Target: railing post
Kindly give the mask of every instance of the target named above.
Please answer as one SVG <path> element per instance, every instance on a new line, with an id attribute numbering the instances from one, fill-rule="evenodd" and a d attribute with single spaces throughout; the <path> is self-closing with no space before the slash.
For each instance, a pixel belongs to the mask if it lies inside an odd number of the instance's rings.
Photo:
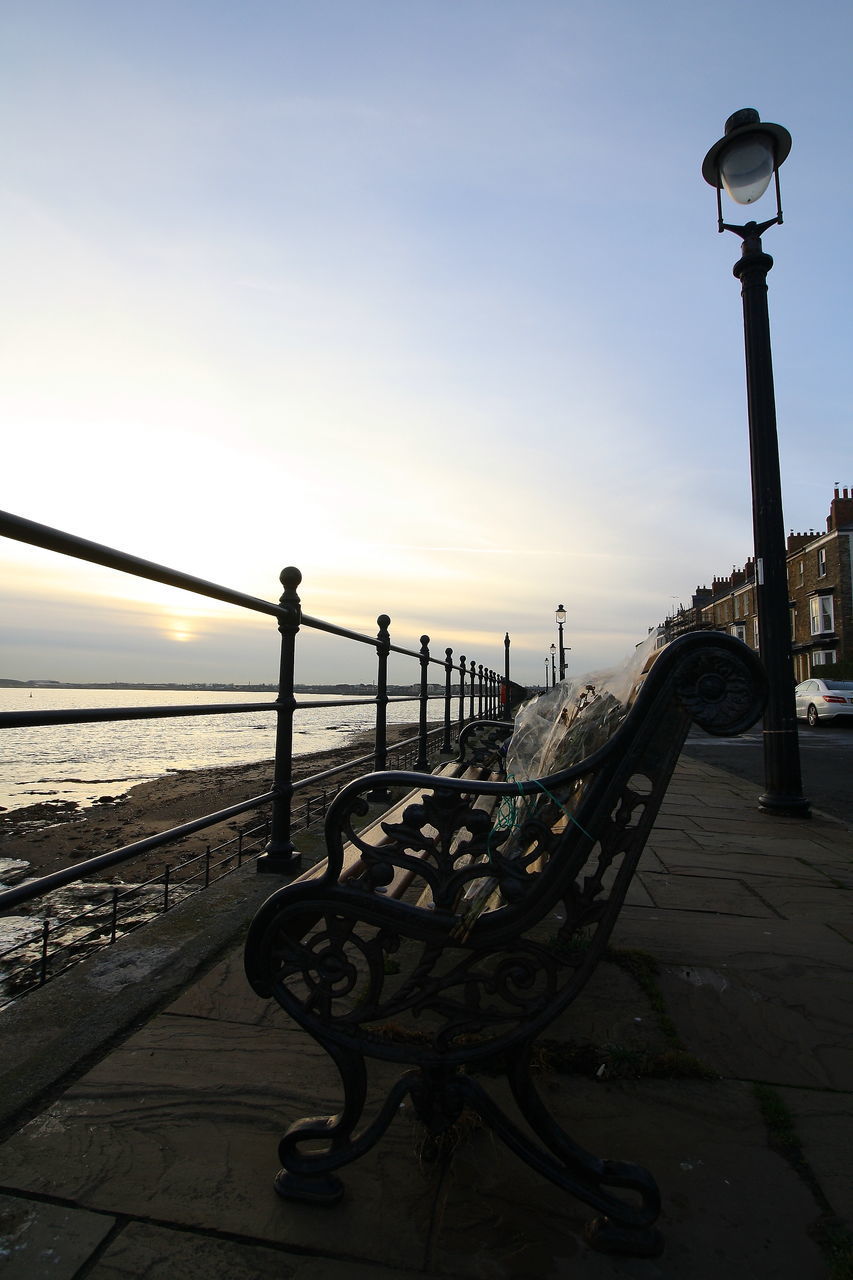
<path id="1" fill-rule="evenodd" d="M 504 638 L 505 658 L 504 691 L 504 711 L 507 716 L 510 712 L 510 638 L 507 631 Z"/>
<path id="2" fill-rule="evenodd" d="M 42 931 L 40 967 L 40 985 L 45 985 L 47 978 L 47 968 L 48 942 L 50 930 L 50 921 L 48 917 L 43 920 Z"/>
<path id="3" fill-rule="evenodd" d="M 443 753 L 449 753 L 451 749 L 451 718 L 452 714 L 451 705 L 452 696 L 451 687 L 453 666 L 452 659 L 452 648 L 446 648 L 445 673 L 444 722 L 444 730 L 442 748 Z"/>
<path id="4" fill-rule="evenodd" d="M 374 767 L 377 772 L 387 769 L 387 671 L 390 648 L 390 616 L 383 614 L 377 618 L 378 631 L 376 640 L 377 660 L 376 721 Z"/>
<path id="5" fill-rule="evenodd" d="M 476 674 L 476 662 L 472 659 L 469 666 L 470 687 L 469 694 L 469 719 L 473 720 L 475 716 L 475 696 Z"/>
<path id="6" fill-rule="evenodd" d="M 418 754 L 415 767 L 420 771 L 428 771 L 429 766 L 427 737 L 428 707 L 429 643 L 430 636 L 422 634 L 421 639 L 420 660 L 421 671 L 420 678 Z"/>
<path id="7" fill-rule="evenodd" d="M 458 715 L 458 722 L 459 734 L 462 730 L 465 722 L 465 683 L 466 657 L 461 654 L 460 660 L 459 708 Z"/>
<path id="8" fill-rule="evenodd" d="M 388 702 L 387 683 L 387 672 L 390 649 L 390 616 L 383 614 L 377 618 L 378 631 L 376 640 L 377 662 L 376 707 L 376 721 L 374 751 L 374 769 L 378 772 L 387 770 L 387 706 Z M 384 788 L 378 788 L 371 792 L 368 798 L 372 802 L 387 804 L 390 800 L 390 793 Z"/>
<path id="9" fill-rule="evenodd" d="M 277 717 L 272 814 L 270 839 L 266 849 L 256 862 L 257 872 L 291 875 L 300 865 L 301 857 L 295 852 L 291 837 L 291 813 L 293 792 L 292 763 L 293 748 L 292 733 L 295 704 L 294 683 L 295 639 L 301 623 L 301 607 L 297 589 L 302 579 L 301 571 L 291 566 L 281 571 L 280 581 L 284 589 L 279 601 L 282 612 L 279 616 L 278 629 L 281 635 L 279 690 L 275 705 Z"/>
<path id="10" fill-rule="evenodd" d="M 478 707 L 478 717 L 483 718 L 483 665 L 481 662 L 478 667 L 478 699 L 477 703 Z"/>

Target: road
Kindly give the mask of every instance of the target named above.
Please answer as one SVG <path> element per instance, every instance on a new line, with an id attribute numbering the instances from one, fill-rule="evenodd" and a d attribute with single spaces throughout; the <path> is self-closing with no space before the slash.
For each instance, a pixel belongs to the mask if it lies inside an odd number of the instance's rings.
<path id="1" fill-rule="evenodd" d="M 809 729 L 805 722 L 798 722 L 803 790 L 813 807 L 835 816 L 853 827 L 853 724 L 845 723 L 839 726 L 824 725 L 815 730 Z M 699 730 L 692 730 L 683 749 L 687 755 L 727 770 L 740 778 L 756 784 L 756 796 L 765 789 L 762 734 L 759 725 L 738 738 L 714 738 Z"/>

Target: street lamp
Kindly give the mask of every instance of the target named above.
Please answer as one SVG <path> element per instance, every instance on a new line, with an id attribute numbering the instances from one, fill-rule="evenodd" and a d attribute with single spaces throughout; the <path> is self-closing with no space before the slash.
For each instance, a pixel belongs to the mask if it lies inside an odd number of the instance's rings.
<path id="1" fill-rule="evenodd" d="M 558 604 L 555 615 L 558 629 L 559 643 L 559 665 L 560 681 L 564 679 L 566 672 L 565 650 L 563 636 L 563 629 L 566 619 L 566 612 L 563 604 Z"/>
<path id="2" fill-rule="evenodd" d="M 556 651 L 556 646 L 552 643 L 550 647 L 551 673 L 552 687 L 555 687 L 556 683 L 556 667 L 555 663 Z"/>
<path id="3" fill-rule="evenodd" d="M 706 153 L 701 174 L 717 191 L 718 230 L 735 232 L 742 239 L 742 254 L 732 271 L 741 282 L 743 302 L 759 648 L 768 676 L 769 689 L 763 731 L 766 792 L 758 800 L 760 810 L 808 818 L 811 806 L 803 796 L 797 733 L 786 558 L 766 279 L 774 260 L 762 250 L 761 234 L 782 220 L 779 169 L 791 150 L 791 136 L 784 127 L 761 121 L 757 111 L 747 107 L 728 118 L 723 137 Z M 760 224 L 730 225 L 723 221 L 721 188 L 738 204 L 752 204 L 763 195 L 775 178 L 776 216 Z"/>

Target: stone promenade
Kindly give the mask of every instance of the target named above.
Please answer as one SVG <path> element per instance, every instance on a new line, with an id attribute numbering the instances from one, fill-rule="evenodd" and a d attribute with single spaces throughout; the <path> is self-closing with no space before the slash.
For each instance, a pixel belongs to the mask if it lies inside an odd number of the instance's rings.
<path id="1" fill-rule="evenodd" d="M 613 941 L 614 953 L 561 1024 L 552 1027 L 542 1061 L 541 1089 L 575 1138 L 599 1155 L 644 1163 L 662 1187 L 665 1254 L 653 1260 L 607 1258 L 589 1250 L 582 1232 L 591 1212 L 527 1169 L 482 1127 L 462 1133 L 454 1150 L 432 1157 L 405 1108 L 377 1148 L 344 1173 L 348 1195 L 329 1209 L 284 1203 L 273 1193 L 277 1141 L 290 1119 L 334 1110 L 339 1102 L 334 1072 L 320 1049 L 290 1026 L 279 1009 L 256 999 L 243 978 L 238 935 L 260 895 L 275 887 L 249 872 L 231 878 L 229 905 L 203 894 L 192 922 L 166 921 L 162 929 L 185 930 L 179 945 L 162 931 L 132 935 L 7 1012 L 4 1032 L 6 1141 L 0 1152 L 0 1272 L 5 1280 L 407 1280 L 423 1276 L 498 1280 L 630 1277 L 641 1280 L 812 1280 L 853 1275 L 845 1231 L 853 1227 L 853 833 L 820 813 L 810 821 L 766 817 L 755 810 L 756 789 L 717 769 L 682 758 Z M 201 935 L 219 954 L 212 966 L 194 946 Z"/>

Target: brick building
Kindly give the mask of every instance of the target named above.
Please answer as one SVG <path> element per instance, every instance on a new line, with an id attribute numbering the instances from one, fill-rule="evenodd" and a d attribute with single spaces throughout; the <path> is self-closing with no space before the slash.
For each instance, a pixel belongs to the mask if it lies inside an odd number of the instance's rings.
<path id="1" fill-rule="evenodd" d="M 787 540 L 787 562 L 795 680 L 800 682 L 819 670 L 829 674 L 853 676 L 853 581 L 850 574 L 853 557 L 853 490 L 835 488 L 824 532 L 790 533 Z M 759 650 L 754 561 L 750 558 L 742 569 L 733 568 L 729 576 L 713 578 L 711 587 L 697 587 L 689 609 L 681 608 L 657 628 L 661 646 L 684 632 L 699 629 L 723 630 L 735 635 L 755 649 Z"/>

